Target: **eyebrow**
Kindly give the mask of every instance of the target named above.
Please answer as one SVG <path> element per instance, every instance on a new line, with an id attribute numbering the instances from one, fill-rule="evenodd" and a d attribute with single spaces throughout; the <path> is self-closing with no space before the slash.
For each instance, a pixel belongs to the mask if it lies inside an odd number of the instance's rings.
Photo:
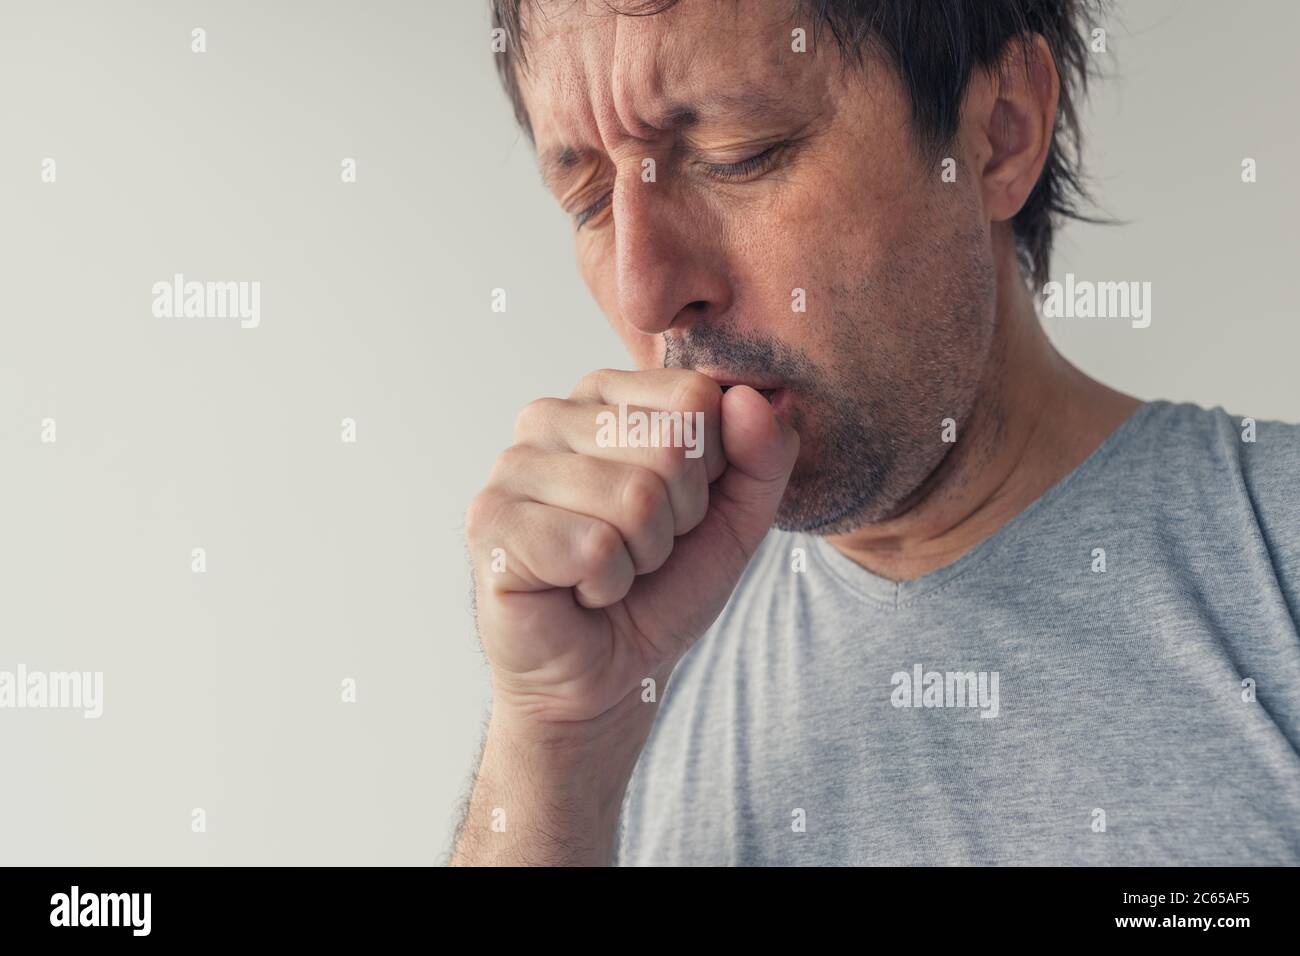
<path id="1" fill-rule="evenodd" d="M 540 158 L 539 163 L 542 175 L 543 184 L 550 188 L 554 189 L 567 173 L 579 164 L 582 155 L 576 148 L 566 145 L 561 145 L 550 150 Z"/>
<path id="2" fill-rule="evenodd" d="M 676 104 L 668 108 L 656 122 L 648 124 L 651 128 L 663 132 L 686 129 L 698 125 L 703 117 L 724 117 L 729 121 L 747 123 L 791 112 L 791 107 L 758 90 L 748 90 L 740 93 L 715 93 L 704 98 L 694 105 Z M 543 184 L 553 190 L 566 175 L 581 163 L 583 150 L 568 144 L 561 144 L 546 151 L 538 160 Z"/>
<path id="3" fill-rule="evenodd" d="M 739 93 L 717 92 L 704 97 L 697 106 L 685 105 L 675 105 L 667 110 L 662 119 L 654 126 L 661 129 L 681 129 L 696 125 L 702 116 L 717 116 L 743 122 L 767 118 L 792 111 L 790 104 L 779 101 L 764 91 L 757 89 L 749 89 Z"/>

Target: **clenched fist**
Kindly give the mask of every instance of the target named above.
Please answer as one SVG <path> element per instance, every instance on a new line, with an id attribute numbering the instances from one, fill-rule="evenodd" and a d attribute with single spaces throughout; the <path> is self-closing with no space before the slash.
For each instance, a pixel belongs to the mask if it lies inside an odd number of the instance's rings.
<path id="1" fill-rule="evenodd" d="M 643 678 L 669 669 L 717 617 L 773 519 L 798 453 L 798 437 L 759 392 L 745 385 L 725 390 L 705 375 L 677 368 L 635 372 L 603 370 L 584 377 L 569 399 L 541 399 L 527 406 L 516 421 L 515 444 L 500 454 L 486 487 L 474 498 L 467 516 L 467 534 L 474 564 L 479 632 L 492 669 L 494 719 L 548 723 L 594 721 L 638 691 Z M 665 411 L 703 422 L 702 451 L 680 447 L 622 447 L 601 438 L 601 413 L 619 416 L 623 413 Z"/>

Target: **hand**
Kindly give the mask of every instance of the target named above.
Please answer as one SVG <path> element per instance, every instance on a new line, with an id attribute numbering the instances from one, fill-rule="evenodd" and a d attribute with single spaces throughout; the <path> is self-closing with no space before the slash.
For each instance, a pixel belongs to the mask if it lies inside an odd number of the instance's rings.
<path id="1" fill-rule="evenodd" d="M 707 376 L 687 370 L 664 369 L 639 372 L 603 370 L 586 376 L 569 399 L 540 399 L 525 408 L 517 421 L 514 444 L 500 455 L 486 487 L 475 497 L 467 516 L 467 533 L 475 570 L 479 631 L 493 674 L 493 721 L 530 725 L 593 721 L 639 690 L 644 678 L 665 673 L 718 616 L 772 521 L 798 454 L 798 437 L 755 389 L 738 385 L 725 392 Z M 618 416 L 620 403 L 635 409 L 703 413 L 702 455 L 690 458 L 683 447 L 600 447 L 598 417 L 603 410 Z"/>

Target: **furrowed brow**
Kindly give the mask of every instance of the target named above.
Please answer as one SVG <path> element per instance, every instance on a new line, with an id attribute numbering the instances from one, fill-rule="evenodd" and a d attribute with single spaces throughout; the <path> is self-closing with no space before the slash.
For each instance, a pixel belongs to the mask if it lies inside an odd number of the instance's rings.
<path id="1" fill-rule="evenodd" d="M 793 107 L 757 90 L 749 90 L 739 93 L 719 93 L 710 95 L 693 104 L 676 104 L 666 109 L 660 117 L 646 126 L 659 132 L 679 131 L 710 122 L 744 125 L 753 124 L 791 113 Z M 538 160 L 544 185 L 553 190 L 559 186 L 569 172 L 581 163 L 583 151 L 573 146 L 562 144 L 549 150 Z"/>
<path id="2" fill-rule="evenodd" d="M 661 120 L 653 125 L 660 130 L 676 130 L 692 127 L 702 122 L 719 121 L 742 124 L 756 122 L 789 112 L 790 107 L 761 90 L 753 89 L 737 93 L 714 93 L 703 98 L 696 104 L 676 105 L 667 110 Z"/>

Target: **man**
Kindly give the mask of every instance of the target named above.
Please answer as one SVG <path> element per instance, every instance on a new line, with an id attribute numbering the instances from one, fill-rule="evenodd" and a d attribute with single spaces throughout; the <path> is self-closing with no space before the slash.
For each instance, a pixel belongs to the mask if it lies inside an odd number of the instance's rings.
<path id="1" fill-rule="evenodd" d="M 452 853 L 453 864 L 1210 864 L 1300 862 L 1300 504 L 1291 488 L 1300 467 L 1300 428 L 1122 394 L 1088 377 L 1053 350 L 1037 319 L 1031 290 L 1047 281 L 1054 217 L 1072 213 L 1078 193 L 1076 106 L 1083 87 L 1090 23 L 1078 0 L 870 0 L 808 3 L 687 0 L 642 4 L 495 0 L 503 76 L 552 192 L 573 218 L 579 270 L 642 372 L 596 371 L 567 398 L 533 402 L 467 516 L 480 634 L 492 670 L 493 706 L 479 769 Z M 627 430 L 635 411 L 702 421 L 698 457 L 669 429 Z"/>

